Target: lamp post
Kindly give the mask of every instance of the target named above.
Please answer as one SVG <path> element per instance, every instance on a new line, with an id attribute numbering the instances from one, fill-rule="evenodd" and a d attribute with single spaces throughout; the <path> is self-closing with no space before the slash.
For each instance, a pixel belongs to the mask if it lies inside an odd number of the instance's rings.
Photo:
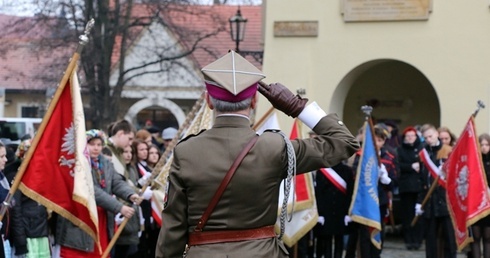
<path id="1" fill-rule="evenodd" d="M 240 7 L 238 7 L 236 14 L 229 19 L 230 27 L 230 31 L 232 40 L 235 41 L 236 45 L 235 51 L 238 53 L 240 52 L 239 49 L 239 45 L 240 41 L 243 41 L 245 32 L 246 22 L 247 24 L 247 19 L 242 16 L 241 14 Z"/>
<path id="2" fill-rule="evenodd" d="M 244 40 L 245 30 L 247 19 L 242 16 L 241 14 L 240 7 L 238 7 L 236 14 L 229 19 L 230 27 L 230 34 L 232 39 L 236 44 L 236 46 L 235 51 L 244 57 L 248 55 L 252 56 L 256 61 L 262 64 L 263 60 L 263 51 L 248 51 L 240 50 L 239 47 L 239 43 Z"/>

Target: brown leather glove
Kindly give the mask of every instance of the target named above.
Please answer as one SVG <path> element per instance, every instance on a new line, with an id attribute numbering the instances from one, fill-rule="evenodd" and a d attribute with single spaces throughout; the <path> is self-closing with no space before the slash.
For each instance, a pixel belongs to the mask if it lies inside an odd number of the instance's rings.
<path id="1" fill-rule="evenodd" d="M 283 112 L 287 115 L 295 118 L 301 113 L 305 106 L 308 101 L 306 98 L 302 98 L 298 95 L 294 95 L 289 89 L 280 83 L 276 83 L 268 85 L 261 81 L 258 89 L 261 94 L 264 95 L 275 108 Z"/>

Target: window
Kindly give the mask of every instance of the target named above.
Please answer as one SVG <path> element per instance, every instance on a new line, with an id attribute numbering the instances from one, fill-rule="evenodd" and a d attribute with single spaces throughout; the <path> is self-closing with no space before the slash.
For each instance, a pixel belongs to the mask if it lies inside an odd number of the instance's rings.
<path id="1" fill-rule="evenodd" d="M 34 118 L 38 117 L 39 109 L 39 107 L 29 106 L 23 106 L 21 110 L 21 117 L 30 117 Z"/>

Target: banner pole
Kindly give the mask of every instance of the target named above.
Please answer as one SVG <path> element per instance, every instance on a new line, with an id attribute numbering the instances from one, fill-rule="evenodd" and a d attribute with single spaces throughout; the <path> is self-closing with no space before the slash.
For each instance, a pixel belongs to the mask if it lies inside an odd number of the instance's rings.
<path id="1" fill-rule="evenodd" d="M 32 156 L 47 125 L 49 119 L 45 119 L 51 116 L 62 93 L 65 87 L 67 82 L 72 74 L 75 70 L 82 51 L 84 46 L 88 43 L 88 36 L 94 24 L 94 20 L 92 18 L 87 24 L 85 29 L 84 34 L 79 37 L 80 41 L 78 46 L 75 52 L 71 58 L 66 70 L 65 71 L 62 78 L 46 112 L 37 132 L 32 142 L 31 146 L 26 153 L 25 159 L 22 162 L 20 166 L 10 189 L 6 197 L 1 206 L 0 211 L 0 221 L 2 221 L 5 214 L 9 206 L 14 194 L 18 189 L 27 166 L 32 157 Z"/>
<path id="2" fill-rule="evenodd" d="M 142 187 L 139 191 L 140 196 L 144 193 L 147 188 L 153 181 L 160 172 L 160 171 L 164 166 L 166 162 L 167 158 L 166 157 L 175 146 L 180 136 L 187 126 L 190 124 L 196 113 L 202 105 L 204 101 L 204 91 L 201 96 L 195 103 L 192 109 L 187 116 L 183 124 L 179 128 L 176 134 L 160 158 L 146 183 Z M 128 218 L 124 217 L 123 222 L 119 225 L 117 230 L 108 245 L 101 258 L 107 258 L 110 252 L 129 220 Z"/>
<path id="3" fill-rule="evenodd" d="M 424 207 L 430 198 L 433 192 L 436 188 L 438 184 L 439 176 L 437 176 L 432 183 L 432 184 L 429 190 L 423 200 L 421 204 L 421 209 L 423 210 Z M 421 217 L 418 215 L 414 217 L 411 223 L 411 227 L 414 227 L 417 222 L 419 217 Z"/>
<path id="4" fill-rule="evenodd" d="M 422 203 L 421 204 L 421 209 L 423 210 L 424 207 L 433 192 L 438 184 L 438 181 L 440 176 L 437 176 L 433 182 L 428 192 L 424 198 Z M 476 118 L 476 116 L 480 110 L 480 109 L 485 108 L 485 107 L 484 103 L 480 100 L 478 100 L 477 103 L 477 109 L 472 113 L 473 118 Z M 411 224 L 412 227 L 415 226 L 419 216 L 415 216 L 412 221 Z"/>

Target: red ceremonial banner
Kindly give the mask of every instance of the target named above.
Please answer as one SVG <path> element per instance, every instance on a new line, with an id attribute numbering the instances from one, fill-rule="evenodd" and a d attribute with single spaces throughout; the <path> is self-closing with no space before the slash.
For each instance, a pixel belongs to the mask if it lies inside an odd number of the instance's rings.
<path id="1" fill-rule="evenodd" d="M 40 130 L 34 139 L 32 146 L 29 150 L 29 154 L 23 162 L 27 163 L 19 187 L 24 194 L 69 220 L 86 232 L 98 243 L 98 221 L 94 195 L 93 182 L 87 157 L 83 153 L 86 143 L 85 128 L 83 110 L 75 69 L 66 71 L 70 74 L 71 79 L 66 81 L 65 85 L 60 85 L 57 94 L 50 105 L 48 112 L 44 118 Z"/>
<path id="2" fill-rule="evenodd" d="M 490 197 L 488 193 L 488 188 L 487 181 L 482 164 L 477 135 L 475 129 L 473 116 L 472 116 L 454 147 L 452 152 L 443 166 L 442 170 L 446 172 L 446 193 L 449 212 L 453 223 L 458 250 L 462 250 L 472 240 L 468 233 L 468 228 L 473 224 L 490 213 Z"/>
<path id="3" fill-rule="evenodd" d="M 310 202 L 315 199 L 313 199 L 312 189 L 310 189 L 309 185 L 306 178 L 305 174 L 301 174 L 296 176 L 295 181 L 296 179 L 295 190 L 295 198 L 298 210 L 299 208 L 300 210 L 305 202 Z M 300 136 L 298 123 L 297 120 L 294 120 L 293 127 L 291 131 L 290 138 L 292 140 L 296 139 Z"/>

